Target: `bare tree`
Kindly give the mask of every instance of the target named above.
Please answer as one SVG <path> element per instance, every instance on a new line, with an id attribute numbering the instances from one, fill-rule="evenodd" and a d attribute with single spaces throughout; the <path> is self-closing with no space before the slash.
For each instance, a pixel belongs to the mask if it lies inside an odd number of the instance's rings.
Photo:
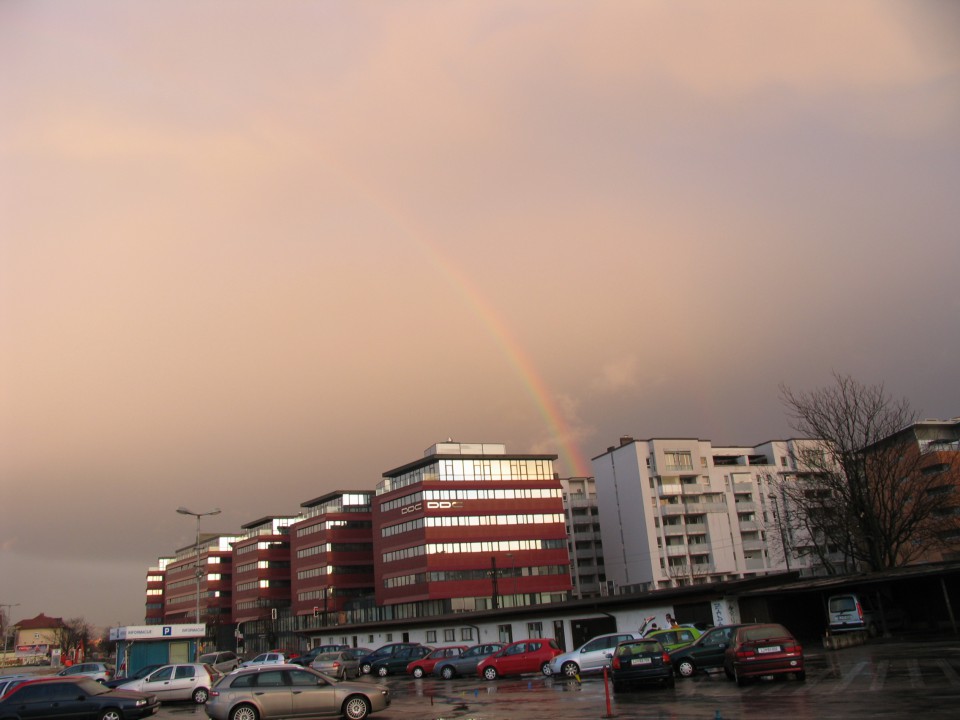
<path id="1" fill-rule="evenodd" d="M 827 571 L 840 569 L 831 558 L 839 556 L 863 569 L 878 570 L 905 564 L 942 545 L 944 536 L 958 527 L 958 515 L 943 510 L 954 508 L 957 498 L 957 463 L 930 473 L 913 428 L 917 418 L 906 400 L 891 399 L 883 385 L 864 385 L 848 376 L 834 374 L 834 385 L 801 394 L 781 385 L 781 397 L 797 431 L 812 440 L 794 461 L 800 473 L 797 482 L 788 489 L 796 520 L 809 535 L 815 552 Z"/>

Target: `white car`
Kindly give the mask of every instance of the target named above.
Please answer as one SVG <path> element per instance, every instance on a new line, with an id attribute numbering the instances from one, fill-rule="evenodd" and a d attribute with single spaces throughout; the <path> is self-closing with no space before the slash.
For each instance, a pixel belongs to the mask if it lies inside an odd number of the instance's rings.
<path id="1" fill-rule="evenodd" d="M 191 700 L 197 704 L 204 704 L 209 697 L 210 690 L 222 676 L 209 665 L 194 663 L 165 665 L 142 678 L 120 685 L 118 689 L 136 691 L 155 695 L 162 702 L 174 700 Z"/>
<path id="2" fill-rule="evenodd" d="M 285 656 L 282 653 L 272 652 L 262 653 L 248 661 L 241 663 L 240 667 L 249 667 L 261 665 L 267 665 L 286 664 Z"/>
<path id="3" fill-rule="evenodd" d="M 550 662 L 550 669 L 553 674 L 562 674 L 568 677 L 573 677 L 594 672 L 601 672 L 610 661 L 608 657 L 621 641 L 640 639 L 640 635 L 636 633 L 614 633 L 599 636 L 591 639 L 574 651 L 555 656 Z"/>

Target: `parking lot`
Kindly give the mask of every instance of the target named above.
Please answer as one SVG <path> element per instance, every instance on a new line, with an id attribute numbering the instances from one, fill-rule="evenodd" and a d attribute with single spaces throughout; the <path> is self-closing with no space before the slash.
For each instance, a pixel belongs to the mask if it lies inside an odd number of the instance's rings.
<path id="1" fill-rule="evenodd" d="M 807 681 L 802 683 L 791 679 L 763 680 L 741 689 L 718 673 L 677 681 L 675 690 L 648 688 L 611 696 L 611 713 L 608 717 L 603 678 L 585 678 L 581 681 L 533 676 L 488 682 L 471 677 L 448 681 L 432 678 L 387 677 L 386 681 L 393 693 L 393 703 L 387 711 L 372 716 L 381 720 L 578 720 L 595 717 L 722 720 L 773 718 L 788 720 L 854 718 L 956 717 L 960 711 L 960 640 L 921 643 L 883 642 L 836 651 L 807 649 Z M 156 718 L 206 717 L 201 706 L 173 705 L 162 708 Z M 377 682 L 367 676 L 363 682 Z"/>

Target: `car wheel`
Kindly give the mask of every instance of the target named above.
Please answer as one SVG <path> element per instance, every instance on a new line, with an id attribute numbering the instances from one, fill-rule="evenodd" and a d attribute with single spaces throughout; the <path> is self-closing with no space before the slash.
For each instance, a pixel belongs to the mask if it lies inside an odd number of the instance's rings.
<path id="1" fill-rule="evenodd" d="M 741 687 L 745 686 L 747 683 L 747 678 L 743 676 L 738 672 L 736 668 L 733 669 L 734 674 L 734 678 L 738 686 Z"/>
<path id="2" fill-rule="evenodd" d="M 444 666 L 441 670 L 441 677 L 448 680 L 453 678 L 455 674 L 454 669 L 450 666 Z"/>
<path id="3" fill-rule="evenodd" d="M 542 675 L 547 676 L 552 676 L 553 672 L 549 662 L 544 662 L 541 666 L 540 670 Z"/>
<path id="4" fill-rule="evenodd" d="M 350 720 L 362 720 L 368 716 L 370 712 L 370 702 L 363 696 L 356 695 L 348 698 L 344 703 L 342 710 L 342 715 Z"/>
<path id="5" fill-rule="evenodd" d="M 120 711 L 116 709 L 110 708 L 102 711 L 99 715 L 99 720 L 122 720 L 123 717 Z"/>
<path id="6" fill-rule="evenodd" d="M 259 715 L 257 710 L 253 705 L 243 704 L 232 709 L 229 715 L 230 720 L 259 720 Z"/>
<path id="7" fill-rule="evenodd" d="M 195 704 L 205 704 L 209 697 L 209 692 L 207 688 L 200 687 L 195 689 L 192 695 L 192 699 Z"/>
<path id="8" fill-rule="evenodd" d="M 385 677 L 388 675 L 389 671 L 387 667 L 386 666 L 382 666 L 377 669 L 377 674 L 381 677 Z"/>
<path id="9" fill-rule="evenodd" d="M 363 674 L 370 674 L 372 669 L 370 664 L 369 663 L 365 663 L 360 666 L 360 673 Z"/>
<path id="10" fill-rule="evenodd" d="M 677 672 L 683 677 L 687 678 L 693 676 L 696 671 L 696 667 L 692 660 L 686 659 L 681 659 L 677 665 Z"/>
<path id="11" fill-rule="evenodd" d="M 424 674 L 423 667 L 418 666 L 413 669 L 412 673 L 413 677 L 418 678 L 422 678 Z"/>
<path id="12" fill-rule="evenodd" d="M 483 676 L 485 680 L 491 681 L 496 679 L 498 675 L 496 668 L 490 666 L 483 669 Z"/>
<path id="13" fill-rule="evenodd" d="M 734 680 L 734 674 L 730 666 L 726 665 L 724 665 L 724 672 L 728 680 Z"/>
<path id="14" fill-rule="evenodd" d="M 580 669 L 577 663 L 570 661 L 564 663 L 561 667 L 561 673 L 567 677 L 575 677 L 579 675 Z"/>

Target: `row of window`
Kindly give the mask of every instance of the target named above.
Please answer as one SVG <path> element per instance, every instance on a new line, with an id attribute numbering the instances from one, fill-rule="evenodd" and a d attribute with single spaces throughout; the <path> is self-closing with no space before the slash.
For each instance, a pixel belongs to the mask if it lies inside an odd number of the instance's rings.
<path id="1" fill-rule="evenodd" d="M 304 527 L 298 528 L 295 533 L 297 537 L 301 537 L 318 532 L 333 529 L 368 529 L 372 527 L 372 521 L 354 520 L 326 520 Z"/>
<path id="2" fill-rule="evenodd" d="M 553 480 L 553 468 L 552 461 L 539 459 L 445 459 L 394 477 L 386 478 L 377 485 L 376 494 L 381 495 L 405 487 L 427 481 L 505 481 L 528 480 Z"/>
<path id="3" fill-rule="evenodd" d="M 565 525 L 565 519 L 562 513 L 544 514 L 490 515 L 468 516 L 445 516 L 420 518 L 382 528 L 381 533 L 382 537 L 388 537 L 427 527 L 483 526 L 529 525 L 534 524 L 554 524 L 559 523 Z"/>
<path id="4" fill-rule="evenodd" d="M 358 542 L 354 543 L 327 543 L 298 550 L 296 554 L 298 558 L 302 558 L 330 552 L 364 552 L 368 553 L 372 551 L 372 543 L 367 543 Z"/>
<path id="5" fill-rule="evenodd" d="M 301 571 L 297 573 L 297 580 L 303 580 L 330 575 L 361 574 L 370 574 L 374 571 L 371 565 L 338 565 L 334 566 L 324 566 Z"/>
<path id="6" fill-rule="evenodd" d="M 388 589 L 437 582 L 461 582 L 473 580 L 481 580 L 490 577 L 490 571 L 485 569 L 477 569 L 473 570 L 453 571 L 436 571 L 424 573 L 418 573 L 386 578 L 382 580 L 383 587 Z M 540 576 L 560 575 L 565 577 L 569 572 L 569 566 L 540 566 L 523 568 L 525 575 Z M 503 573 L 498 572 L 498 577 Z"/>

